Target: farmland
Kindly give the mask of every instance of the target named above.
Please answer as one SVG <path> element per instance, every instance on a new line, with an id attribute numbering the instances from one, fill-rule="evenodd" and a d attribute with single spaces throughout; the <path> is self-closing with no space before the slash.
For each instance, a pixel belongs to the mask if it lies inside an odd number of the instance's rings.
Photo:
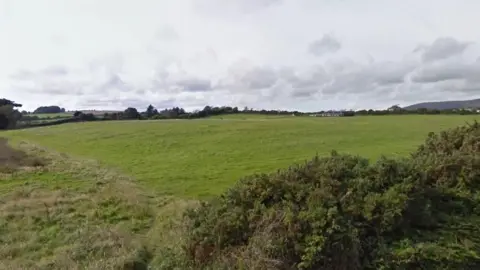
<path id="1" fill-rule="evenodd" d="M 424 115 L 333 118 L 235 115 L 198 120 L 124 121 L 89 122 L 2 132 L 1 136 L 9 139 L 10 144 L 23 150 L 33 157 L 41 157 L 44 161 L 31 161 L 42 166 L 8 175 L 0 170 L 0 210 L 1 215 L 0 230 L 9 236 L 2 240 L 0 269 L 110 269 L 126 263 L 145 261 L 156 269 L 172 269 L 167 257 L 178 248 L 178 216 L 186 206 L 194 204 L 197 199 L 205 199 L 222 193 L 242 177 L 253 173 L 270 172 L 310 158 L 316 154 L 326 157 L 332 149 L 344 153 L 357 154 L 376 160 L 383 154 L 396 157 L 406 156 L 425 140 L 426 134 L 480 120 L 480 116 L 428 116 Z"/>
<path id="2" fill-rule="evenodd" d="M 404 156 L 416 148 L 424 139 L 427 134 L 463 124 L 479 117 L 475 116 L 400 116 L 378 117 L 328 118 L 302 117 L 257 117 L 236 115 L 232 118 L 184 121 L 132 121 L 71 124 L 27 130 L 10 131 L 4 134 L 11 139 L 28 141 L 56 151 L 84 158 L 95 159 L 106 166 L 114 168 L 139 180 L 142 184 L 163 194 L 191 198 L 206 197 L 219 194 L 244 175 L 260 172 L 271 172 L 296 162 L 301 162 L 315 154 L 326 155 L 333 149 L 346 153 L 357 154 L 374 159 L 384 154 L 390 156 Z"/>
<path id="3" fill-rule="evenodd" d="M 66 118 L 71 117 L 73 113 L 65 112 L 63 113 L 36 113 L 28 114 L 28 116 L 42 118 L 40 119 L 53 118 Z"/>

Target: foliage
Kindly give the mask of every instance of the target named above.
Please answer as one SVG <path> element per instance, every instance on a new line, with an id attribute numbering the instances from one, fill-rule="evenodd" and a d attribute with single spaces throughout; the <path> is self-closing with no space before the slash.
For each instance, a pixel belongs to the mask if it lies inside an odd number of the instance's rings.
<path id="1" fill-rule="evenodd" d="M 150 118 L 158 114 L 158 112 L 156 108 L 155 108 L 150 104 L 147 108 L 146 113 L 145 111 L 145 116 L 148 118 Z"/>
<path id="2" fill-rule="evenodd" d="M 138 112 L 136 108 L 134 108 L 130 107 L 126 109 L 123 114 L 125 120 L 126 119 L 138 119 L 140 118 L 140 114 Z"/>
<path id="3" fill-rule="evenodd" d="M 2 98 L 1 100 L 0 98 L 0 130 L 9 129 L 14 128 L 19 119 L 22 117 L 21 113 L 17 110 L 14 108 L 18 107 L 22 107 L 22 105 L 10 100 Z"/>
<path id="4" fill-rule="evenodd" d="M 160 111 L 156 109 L 153 105 L 149 105 L 146 110 L 147 111 L 141 113 L 141 119 L 190 119 L 203 118 L 213 116 L 236 114 L 251 114 L 289 116 L 320 116 L 336 111 L 327 111 L 305 112 L 282 110 L 276 110 L 254 109 L 246 107 L 241 110 L 237 107 L 223 106 L 218 107 L 212 106 L 206 106 L 202 109 L 189 112 L 179 107 L 168 108 Z M 353 111 L 354 110 L 347 110 L 339 111 L 343 117 L 356 115 L 363 116 L 400 115 L 432 115 L 447 114 L 468 115 L 479 114 L 474 110 L 461 109 L 457 110 L 452 109 L 448 110 L 438 110 L 422 108 L 414 110 L 407 110 L 400 108 L 397 104 L 385 110 L 372 110 L 374 109 Z M 127 119 L 124 117 L 113 117 L 110 115 L 107 119 L 116 120 Z"/>
<path id="5" fill-rule="evenodd" d="M 82 121 L 93 121 L 98 120 L 95 116 L 94 114 L 90 113 L 85 113 L 77 111 L 73 114 L 73 117 Z"/>
<path id="6" fill-rule="evenodd" d="M 424 114 L 431 115 L 447 114 L 470 115 L 478 114 L 476 111 L 463 109 L 459 110 L 433 110 L 421 108 L 414 110 L 406 110 L 401 108 L 397 105 L 393 106 L 386 110 L 364 110 L 354 111 L 350 110 L 344 111 L 327 111 L 305 112 L 282 110 L 276 110 L 254 109 L 246 107 L 241 110 L 236 107 L 224 106 L 218 107 L 206 106 L 201 110 L 197 110 L 189 112 L 180 107 L 167 108 L 159 111 L 154 106 L 150 104 L 144 112 L 139 112 L 136 108 L 130 107 L 123 111 L 117 112 L 108 112 L 101 116 L 90 114 L 86 117 L 82 116 L 82 121 L 109 120 L 141 120 L 150 119 L 154 120 L 175 119 L 193 119 L 204 118 L 214 116 L 225 116 L 234 114 L 251 115 L 280 116 L 339 116 L 346 117 L 358 115 L 363 116 L 400 115 Z M 65 111 L 57 106 L 48 106 L 46 107 L 40 107 L 36 111 L 48 111 L 48 113 L 33 114 L 21 113 L 23 114 L 21 127 L 30 127 L 39 124 L 43 126 L 48 125 L 43 116 L 48 114 L 48 120 L 57 119 L 64 119 L 72 116 L 61 113 L 52 113 L 59 110 Z M 78 118 L 82 112 L 76 111 L 73 116 Z M 0 116 L 0 124 L 6 120 Z M 65 123 L 70 121 L 60 121 L 57 123 Z"/>
<path id="7" fill-rule="evenodd" d="M 3 98 L 1 98 L 0 101 L 0 106 L 11 105 L 14 107 L 22 107 L 22 105 L 13 101 Z"/>
<path id="8" fill-rule="evenodd" d="M 203 203 L 200 207 L 190 209 L 185 215 L 187 236 L 185 252 L 197 269 L 209 267 L 224 268 L 275 269 L 480 269 L 480 159 L 480 124 L 474 124 L 431 135 L 409 158 L 399 159 L 382 158 L 374 164 L 359 156 L 343 155 L 333 152 L 330 157 L 316 157 L 302 165 L 296 165 L 273 174 L 258 174 L 245 178 L 217 199 Z"/>
<path id="9" fill-rule="evenodd" d="M 41 106 L 34 110 L 33 114 L 46 114 L 61 113 L 65 113 L 65 108 L 60 108 L 59 106 L 53 105 L 51 106 Z"/>

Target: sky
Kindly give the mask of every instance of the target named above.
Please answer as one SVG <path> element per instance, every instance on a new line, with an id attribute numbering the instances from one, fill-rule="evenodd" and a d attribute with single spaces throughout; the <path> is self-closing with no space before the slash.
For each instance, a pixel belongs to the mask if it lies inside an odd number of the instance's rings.
<path id="1" fill-rule="evenodd" d="M 0 0 L 0 96 L 22 103 L 27 111 L 42 105 L 58 105 L 69 110 L 79 109 L 116 110 L 132 106 L 142 110 L 150 104 L 160 109 L 177 106 L 190 110 L 202 108 L 207 105 L 312 111 L 332 109 L 381 109 L 397 104 L 401 106 L 427 101 L 469 99 L 480 98 L 480 15 L 480 1 L 474 0 L 232 0 Z"/>

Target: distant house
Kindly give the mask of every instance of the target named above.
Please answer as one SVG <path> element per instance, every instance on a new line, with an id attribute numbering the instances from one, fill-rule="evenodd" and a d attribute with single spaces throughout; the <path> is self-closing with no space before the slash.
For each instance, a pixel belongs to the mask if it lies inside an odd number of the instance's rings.
<path id="1" fill-rule="evenodd" d="M 464 110 L 477 113 L 480 113 L 480 108 L 467 108 Z"/>

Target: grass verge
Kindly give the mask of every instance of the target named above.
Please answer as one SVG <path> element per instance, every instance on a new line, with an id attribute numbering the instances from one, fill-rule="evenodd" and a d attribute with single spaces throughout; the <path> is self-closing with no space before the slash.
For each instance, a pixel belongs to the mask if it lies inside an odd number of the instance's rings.
<path id="1" fill-rule="evenodd" d="M 0 269 L 147 269 L 149 265 L 156 269 L 164 268 L 165 261 L 161 257 L 162 253 L 175 253 L 179 246 L 175 245 L 179 240 L 176 234 L 180 226 L 178 217 L 181 209 L 191 203 L 167 197 L 157 197 L 140 188 L 134 180 L 111 170 L 103 168 L 95 161 L 75 159 L 66 155 L 51 152 L 27 143 L 19 143 L 17 153 L 24 153 L 24 158 L 35 158 L 42 161 L 42 166 L 18 166 L 13 170 L 0 174 L 0 259 Z"/>

